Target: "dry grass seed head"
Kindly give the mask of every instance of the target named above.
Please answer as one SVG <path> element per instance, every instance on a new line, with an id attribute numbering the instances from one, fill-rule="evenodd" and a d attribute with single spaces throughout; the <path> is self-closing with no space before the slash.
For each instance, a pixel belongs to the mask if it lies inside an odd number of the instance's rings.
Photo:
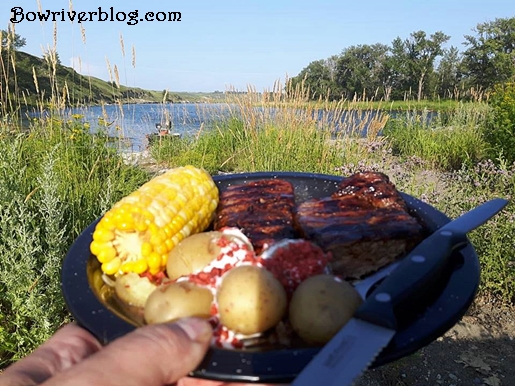
<path id="1" fill-rule="evenodd" d="M 82 24 L 82 22 L 80 25 L 81 37 L 83 44 L 86 45 L 86 33 L 85 29 Z"/>
<path id="2" fill-rule="evenodd" d="M 120 32 L 120 44 L 123 58 L 124 56 L 125 58 L 125 51 L 123 35 Z"/>
<path id="3" fill-rule="evenodd" d="M 39 95 L 39 84 L 37 78 L 35 67 L 32 67 L 33 76 L 33 80 L 36 90 L 36 91 Z"/>
<path id="4" fill-rule="evenodd" d="M 105 59 L 108 72 L 109 76 L 109 81 L 112 82 L 113 82 L 113 74 L 109 59 L 108 58 L 106 55 Z"/>
<path id="5" fill-rule="evenodd" d="M 120 84 L 119 73 L 117 65 L 115 63 L 114 68 L 114 72 L 115 80 L 117 88 L 120 88 Z"/>

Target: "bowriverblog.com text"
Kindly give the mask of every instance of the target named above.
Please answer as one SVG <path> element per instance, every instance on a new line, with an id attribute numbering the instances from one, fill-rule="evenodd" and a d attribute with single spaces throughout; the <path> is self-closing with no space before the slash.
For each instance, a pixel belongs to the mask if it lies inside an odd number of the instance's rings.
<path id="1" fill-rule="evenodd" d="M 161 22 L 172 22 L 181 21 L 181 12 L 160 11 L 156 12 L 150 12 L 141 13 L 137 10 L 127 12 L 114 10 L 114 7 L 104 8 L 99 6 L 96 11 L 66 11 L 63 9 L 59 11 L 46 10 L 32 11 L 26 11 L 21 7 L 13 7 L 11 10 L 11 16 L 10 21 L 13 23 L 19 23 L 25 21 L 31 22 L 36 21 L 42 22 L 47 21 L 53 22 L 68 21 L 81 23 L 86 22 L 103 22 L 107 21 L 114 22 L 125 22 L 129 25 L 135 25 L 141 22 L 150 22 L 154 21 Z"/>

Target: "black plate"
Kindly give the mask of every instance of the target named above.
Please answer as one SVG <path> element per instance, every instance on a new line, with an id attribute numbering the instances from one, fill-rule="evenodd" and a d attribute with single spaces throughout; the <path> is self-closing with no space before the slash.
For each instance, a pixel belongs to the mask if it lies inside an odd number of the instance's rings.
<path id="1" fill-rule="evenodd" d="M 400 328 L 389 345 L 375 360 L 373 367 L 382 365 L 412 353 L 431 342 L 452 327 L 464 314 L 473 300 L 479 283 L 479 263 L 478 258 L 470 242 L 465 248 L 456 253 L 440 283 L 432 288 L 422 307 L 415 313 L 411 312 L 406 315 Z M 89 247 L 97 220 L 93 223 L 79 236 L 70 249 L 64 261 L 62 272 L 62 289 L 64 297 L 70 311 L 78 323 L 95 335 L 101 342 L 107 343 L 133 330 L 136 326 L 120 311 L 107 306 L 96 289 L 91 284 L 94 279 L 94 272 L 98 267 L 95 257 L 90 254 Z M 208 353 L 202 363 L 191 375 L 196 377 L 226 381 L 267 382 L 290 382 L 303 368 L 318 351 L 318 348 L 286 349 L 259 351 L 228 350 L 213 348 Z M 231 185 L 267 178 L 279 178 L 287 180 L 294 184 L 297 203 L 313 197 L 317 198 L 327 196 L 334 191 L 342 177 L 318 174 L 285 172 L 256 173 L 215 176 L 214 179 L 221 190 Z M 434 208 L 408 195 L 403 194 L 412 212 L 424 222 L 429 231 L 434 231 L 448 222 L 449 218 Z"/>

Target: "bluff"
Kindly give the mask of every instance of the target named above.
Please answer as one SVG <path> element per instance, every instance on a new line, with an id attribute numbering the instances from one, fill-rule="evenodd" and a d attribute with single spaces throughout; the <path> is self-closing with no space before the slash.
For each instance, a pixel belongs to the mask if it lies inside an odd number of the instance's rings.
<path id="1" fill-rule="evenodd" d="M 80 74 L 72 68 L 59 64 L 55 64 L 55 69 L 45 60 L 24 52 L 16 51 L 13 55 L 9 55 L 4 51 L 0 59 L 0 102 L 17 106 L 22 105 L 36 106 L 38 102 L 48 103 L 52 96 L 59 95 L 61 100 L 68 105 L 76 105 L 80 104 L 89 105 L 105 103 L 110 104 L 119 102 L 126 103 L 142 103 L 163 102 L 164 91 L 155 91 L 121 85 L 117 86 L 115 82 L 108 82 L 98 78 Z M 166 93 L 166 102 L 181 102 L 183 97 L 172 93 Z"/>

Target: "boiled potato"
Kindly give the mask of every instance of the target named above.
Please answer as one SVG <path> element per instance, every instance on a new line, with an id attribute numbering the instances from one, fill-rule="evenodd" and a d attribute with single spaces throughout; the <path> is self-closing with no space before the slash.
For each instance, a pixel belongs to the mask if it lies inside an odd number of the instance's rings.
<path id="1" fill-rule="evenodd" d="M 184 239 L 174 248 L 170 252 L 167 263 L 167 274 L 170 279 L 174 280 L 180 277 L 194 273 L 204 268 L 220 255 L 221 249 L 217 243 L 222 238 L 229 240 L 238 239 L 246 243 L 246 241 L 237 237 L 235 234 L 215 231 L 205 232 L 192 235 Z"/>
<path id="2" fill-rule="evenodd" d="M 311 277 L 302 282 L 293 294 L 289 308 L 289 320 L 294 331 L 307 343 L 318 345 L 324 344 L 330 340 L 353 315 L 362 302 L 361 297 L 350 283 L 341 280 L 331 275 L 322 274 Z"/>
<path id="3" fill-rule="evenodd" d="M 189 236 L 183 240 L 174 248 L 171 251 L 168 258 L 166 271 L 169 278 L 174 280 L 182 276 L 188 275 L 202 269 L 220 254 L 220 248 L 216 243 L 217 239 L 221 236 L 221 232 L 204 232 Z"/>
<path id="4" fill-rule="evenodd" d="M 135 273 L 128 273 L 117 278 L 115 282 L 115 294 L 121 301 L 128 305 L 140 308 L 144 307 L 146 301 L 150 294 L 158 287 L 146 277 L 141 277 Z"/>
<path id="5" fill-rule="evenodd" d="M 159 286 L 148 298 L 144 310 L 144 315 L 145 321 L 149 324 L 168 322 L 185 317 L 196 317 L 209 318 L 213 296 L 210 290 L 195 285 L 189 282 L 176 282 Z"/>
<path id="6" fill-rule="evenodd" d="M 268 271 L 262 267 L 244 265 L 232 269 L 223 276 L 221 284 L 217 291 L 216 297 L 220 320 L 224 326 L 236 332 L 248 335 L 265 331 L 275 326 L 285 314 L 287 307 L 287 299 L 285 290 L 278 280 Z"/>

